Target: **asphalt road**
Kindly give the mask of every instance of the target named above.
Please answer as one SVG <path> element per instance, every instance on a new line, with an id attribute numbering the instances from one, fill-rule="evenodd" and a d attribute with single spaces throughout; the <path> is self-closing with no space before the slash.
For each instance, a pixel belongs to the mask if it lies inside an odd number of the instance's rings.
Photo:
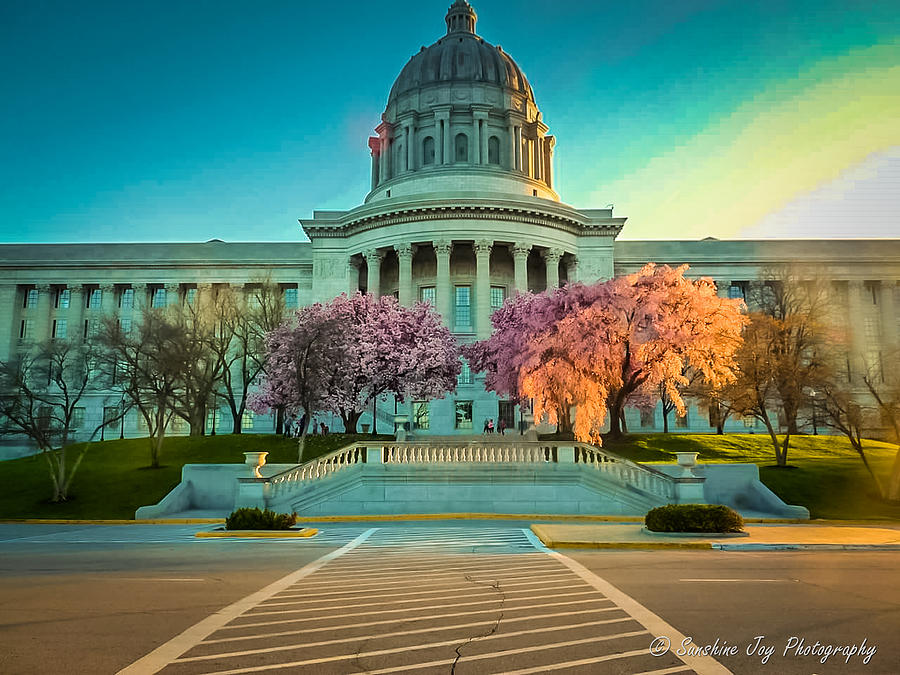
<path id="1" fill-rule="evenodd" d="M 254 541 L 193 539 L 197 526 L 0 526 L 0 673 L 114 673 L 137 662 L 130 672 L 198 673 L 221 672 L 461 672 L 699 673 L 712 662 L 674 655 L 684 636 L 703 646 L 719 640 L 718 663 L 735 673 L 900 673 L 900 589 L 896 583 L 896 553 L 663 551 L 565 552 L 565 558 L 542 552 L 522 529 L 527 523 L 429 524 L 324 525 L 322 534 L 311 540 Z M 814 642 L 856 646 L 864 639 L 877 650 L 866 665 L 860 656 L 831 655 L 823 665 Z M 669 653 L 651 657 L 649 647 L 657 637 L 675 638 Z M 761 649 L 774 648 L 767 661 L 745 653 L 759 635 Z M 335 556 L 316 569 L 297 571 L 329 554 Z M 805 641 L 782 653 L 791 637 Z M 739 653 L 722 654 L 723 641 Z"/>

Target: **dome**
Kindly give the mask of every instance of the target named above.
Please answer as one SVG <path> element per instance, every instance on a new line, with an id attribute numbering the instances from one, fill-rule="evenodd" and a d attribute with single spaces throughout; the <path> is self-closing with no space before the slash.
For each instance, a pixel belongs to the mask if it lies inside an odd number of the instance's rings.
<path id="1" fill-rule="evenodd" d="M 476 15 L 473 8 L 464 0 L 457 0 L 450 8 L 446 17 L 447 34 L 429 47 L 423 47 L 419 53 L 413 56 L 400 73 L 391 90 L 388 100 L 388 107 L 401 94 L 437 83 L 458 82 L 485 82 L 499 86 L 518 94 L 534 103 L 533 92 L 523 72 L 511 57 L 498 46 L 491 45 L 475 33 Z"/>

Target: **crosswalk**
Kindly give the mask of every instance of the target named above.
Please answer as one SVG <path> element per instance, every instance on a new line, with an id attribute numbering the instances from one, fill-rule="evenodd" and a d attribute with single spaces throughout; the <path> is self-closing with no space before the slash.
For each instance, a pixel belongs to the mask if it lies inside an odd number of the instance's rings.
<path id="1" fill-rule="evenodd" d="M 341 548 L 200 622 L 120 673 L 127 675 L 161 672 L 167 675 L 262 673 L 496 673 L 519 674 L 548 672 L 653 674 L 682 673 L 719 674 L 729 672 L 709 657 L 683 661 L 670 653 L 652 656 L 648 647 L 661 630 L 675 630 L 575 562 L 545 548 L 525 528 L 392 526 L 367 529 Z"/>

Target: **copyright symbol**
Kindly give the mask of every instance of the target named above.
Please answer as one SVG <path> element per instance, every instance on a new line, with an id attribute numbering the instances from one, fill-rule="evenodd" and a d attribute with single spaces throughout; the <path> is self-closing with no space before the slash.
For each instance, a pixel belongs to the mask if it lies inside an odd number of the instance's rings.
<path id="1" fill-rule="evenodd" d="M 660 657 L 666 654 L 670 648 L 670 639 L 665 636 L 659 636 L 652 641 L 649 648 L 649 653 L 655 657 Z"/>

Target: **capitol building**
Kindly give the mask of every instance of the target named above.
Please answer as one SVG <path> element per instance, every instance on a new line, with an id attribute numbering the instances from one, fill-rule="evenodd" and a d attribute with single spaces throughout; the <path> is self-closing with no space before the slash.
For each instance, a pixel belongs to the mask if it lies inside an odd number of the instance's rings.
<path id="1" fill-rule="evenodd" d="M 850 368 L 858 371 L 864 361 L 855 354 L 886 354 L 897 348 L 900 265 L 900 240 L 716 240 L 618 241 L 628 223 L 611 209 L 570 206 L 556 190 L 554 165 L 556 139 L 541 112 L 531 83 L 511 55 L 478 35 L 475 10 L 464 0 L 456 0 L 446 13 L 446 33 L 413 55 L 399 72 L 368 146 L 371 156 L 371 188 L 358 206 L 346 211 L 317 211 L 301 221 L 296 243 L 229 243 L 216 240 L 203 243 L 0 244 L 0 361 L 47 338 L 86 338 L 101 316 L 113 314 L 123 321 L 137 320 L 142 307 L 181 303 L 226 286 L 245 294 L 262 278 L 280 285 L 288 308 L 329 300 L 342 293 L 394 294 L 402 304 L 431 301 L 461 343 L 486 338 L 491 334 L 490 313 L 518 291 L 538 292 L 574 281 L 589 283 L 636 271 L 647 262 L 690 266 L 689 275 L 713 277 L 722 295 L 741 298 L 764 268 L 783 263 L 808 265 L 833 281 L 835 310 L 843 313 L 851 338 Z M 464 366 L 456 391 L 439 400 L 415 403 L 419 433 L 441 435 L 480 433 L 483 420 L 505 418 L 512 427 L 521 414 L 516 406 L 484 390 L 482 377 Z M 692 404 L 685 419 L 671 420 L 673 429 L 707 433 L 715 428 L 707 411 Z M 85 400 L 84 433 L 107 407 L 119 405 L 100 390 Z M 375 416 L 379 432 L 392 431 L 396 414 L 408 411 L 392 399 L 383 401 Z M 631 431 L 662 429 L 662 416 L 628 410 L 627 421 Z M 242 425 L 247 432 L 272 433 L 274 420 L 247 412 Z M 135 411 L 125 417 L 124 435 L 144 435 Z M 736 419 L 728 427 L 742 430 L 753 422 Z M 230 428 L 228 412 L 222 408 L 222 428 Z M 372 424 L 371 410 L 360 421 Z"/>

